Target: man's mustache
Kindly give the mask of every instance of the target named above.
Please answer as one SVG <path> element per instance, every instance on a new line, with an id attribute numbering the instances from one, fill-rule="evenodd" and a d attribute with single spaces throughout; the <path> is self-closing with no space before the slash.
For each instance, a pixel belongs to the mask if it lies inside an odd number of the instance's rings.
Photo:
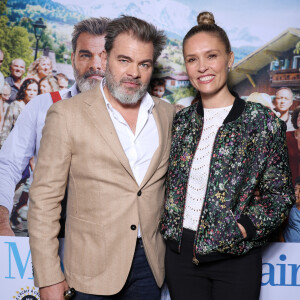
<path id="1" fill-rule="evenodd" d="M 120 81 L 120 83 L 129 82 L 129 83 L 133 83 L 138 85 L 142 85 L 143 84 L 139 81 L 141 80 L 129 78 L 122 78 Z"/>
<path id="2" fill-rule="evenodd" d="M 99 76 L 104 77 L 104 72 L 99 70 L 97 71 L 88 71 L 83 75 L 84 79 L 87 79 L 88 77 L 95 76 Z"/>

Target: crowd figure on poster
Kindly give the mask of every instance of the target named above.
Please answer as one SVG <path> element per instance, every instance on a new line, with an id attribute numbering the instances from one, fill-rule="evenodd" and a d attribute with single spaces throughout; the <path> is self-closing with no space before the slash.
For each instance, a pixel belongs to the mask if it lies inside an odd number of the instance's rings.
<path id="1" fill-rule="evenodd" d="M 299 195 L 300 179 L 300 174 L 299 170 L 300 166 L 300 119 L 299 114 L 300 110 L 300 106 L 296 107 L 293 111 L 291 111 L 294 101 L 294 92 L 288 87 L 282 87 L 276 90 L 275 96 L 271 96 L 265 93 L 254 92 L 248 96 L 247 101 L 259 103 L 271 109 L 280 119 L 286 123 L 286 129 L 287 127 L 286 136 L 288 149 L 290 169 L 291 169 L 293 184 L 295 188 L 296 203 L 291 210 L 288 220 L 283 225 L 280 231 L 275 238 L 275 241 L 290 242 L 300 242 L 300 199 Z"/>
<path id="2" fill-rule="evenodd" d="M 69 79 L 65 74 L 61 73 L 54 75 L 52 62 L 49 56 L 41 56 L 31 63 L 27 69 L 24 59 L 18 58 L 11 61 L 10 68 L 10 75 L 4 79 L 4 83 L 0 95 L 0 149 L 14 126 L 17 119 L 24 108 L 35 96 L 51 92 L 67 89 L 69 85 Z M 32 158 L 22 174 L 22 178 L 16 187 L 14 201 L 14 207 L 10 217 L 11 225 L 16 234 L 25 235 L 28 229 L 23 225 L 27 218 L 29 188 L 32 180 L 32 174 L 34 167 L 34 160 Z M 0 68 L 5 58 L 2 50 L 0 48 Z"/>

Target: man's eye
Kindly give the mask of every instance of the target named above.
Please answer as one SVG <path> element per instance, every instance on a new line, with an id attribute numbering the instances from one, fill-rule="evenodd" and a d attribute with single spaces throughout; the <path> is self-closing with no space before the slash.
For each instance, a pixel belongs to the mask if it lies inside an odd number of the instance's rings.
<path id="1" fill-rule="evenodd" d="M 142 64 L 141 63 L 141 67 L 146 69 L 150 67 L 150 65 L 146 63 Z"/>

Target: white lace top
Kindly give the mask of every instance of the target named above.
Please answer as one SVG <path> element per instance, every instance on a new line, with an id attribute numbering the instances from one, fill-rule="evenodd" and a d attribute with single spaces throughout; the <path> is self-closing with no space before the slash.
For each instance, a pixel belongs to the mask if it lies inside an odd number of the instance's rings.
<path id="1" fill-rule="evenodd" d="M 233 105 L 227 107 L 208 109 L 204 108 L 204 123 L 201 138 L 197 147 L 192 164 L 189 177 L 187 192 L 184 215 L 183 227 L 189 229 L 196 231 L 197 230 L 200 217 L 206 192 L 210 164 L 213 147 L 216 135 L 219 128 L 227 116 Z"/>

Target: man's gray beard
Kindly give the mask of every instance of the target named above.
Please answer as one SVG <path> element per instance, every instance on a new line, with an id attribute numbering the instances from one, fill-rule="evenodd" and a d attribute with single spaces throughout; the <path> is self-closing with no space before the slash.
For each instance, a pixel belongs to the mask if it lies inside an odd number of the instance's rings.
<path id="1" fill-rule="evenodd" d="M 80 92 L 84 92 L 88 91 L 92 89 L 100 83 L 100 80 L 93 78 L 86 77 L 90 74 L 93 73 L 94 73 L 103 77 L 103 72 L 99 71 L 94 72 L 90 71 L 87 72 L 82 75 L 80 75 L 78 71 L 74 65 L 74 75 L 75 81 L 77 85 Z"/>
<path id="2" fill-rule="evenodd" d="M 120 83 L 116 82 L 112 74 L 109 69 L 108 62 L 106 66 L 105 78 L 107 87 L 111 95 L 122 104 L 127 104 L 131 105 L 135 104 L 146 94 L 149 82 L 145 84 L 141 84 L 139 89 L 134 93 L 132 94 L 127 94 L 126 89 L 121 86 L 122 79 Z M 125 79 L 136 83 L 140 83 L 140 81 L 139 80 L 129 79 Z M 130 90 L 130 88 L 127 89 Z"/>

